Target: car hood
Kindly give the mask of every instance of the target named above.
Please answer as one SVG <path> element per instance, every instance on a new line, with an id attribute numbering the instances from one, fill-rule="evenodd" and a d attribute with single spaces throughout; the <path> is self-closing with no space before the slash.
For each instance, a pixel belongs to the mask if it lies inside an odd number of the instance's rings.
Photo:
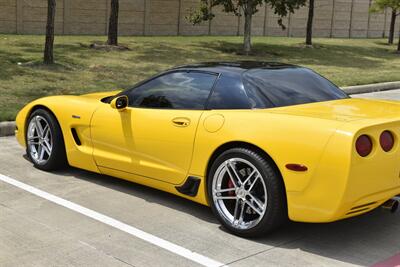
<path id="1" fill-rule="evenodd" d="M 345 121 L 351 121 L 364 119 L 385 118 L 390 119 L 395 118 L 400 119 L 400 101 L 391 101 L 353 98 L 321 102 L 290 106 L 270 109 L 269 111 L 275 113 L 281 113 L 300 116 L 316 117 L 317 118 L 334 120 Z"/>
<path id="2" fill-rule="evenodd" d="M 97 99 L 100 100 L 106 97 L 113 96 L 121 92 L 122 91 L 108 91 L 106 92 L 101 92 L 86 94 L 80 96 L 83 97 L 89 98 L 93 99 Z"/>

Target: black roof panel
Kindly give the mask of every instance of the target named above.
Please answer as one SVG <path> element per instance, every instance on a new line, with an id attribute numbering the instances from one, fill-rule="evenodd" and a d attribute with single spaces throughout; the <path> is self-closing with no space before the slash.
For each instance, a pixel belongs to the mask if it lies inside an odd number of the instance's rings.
<path id="1" fill-rule="evenodd" d="M 276 62 L 252 61 L 234 61 L 230 62 L 229 61 L 225 62 L 205 62 L 179 66 L 172 69 L 196 69 L 215 72 L 228 72 L 241 73 L 246 71 L 250 69 L 257 69 L 261 68 L 266 69 L 273 69 L 292 68 L 297 66 L 289 64 Z"/>

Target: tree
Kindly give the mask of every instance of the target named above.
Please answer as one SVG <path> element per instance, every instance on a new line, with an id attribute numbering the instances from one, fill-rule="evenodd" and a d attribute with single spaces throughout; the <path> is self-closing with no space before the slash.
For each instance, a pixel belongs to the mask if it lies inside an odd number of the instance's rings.
<path id="1" fill-rule="evenodd" d="M 194 24 L 197 24 L 203 21 L 212 20 L 215 16 L 212 11 L 212 7 L 221 6 L 226 13 L 232 13 L 237 16 L 244 16 L 244 34 L 243 51 L 247 56 L 251 51 L 251 36 L 252 18 L 255 13 L 258 12 L 258 8 L 263 4 L 269 4 L 275 13 L 279 15 L 278 23 L 284 30 L 285 28 L 282 18 L 287 16 L 290 13 L 294 13 L 294 10 L 299 8 L 305 4 L 306 0 L 200 0 L 200 4 L 199 8 L 191 11 L 187 19 Z"/>
<path id="2" fill-rule="evenodd" d="M 371 5 L 370 12 L 374 13 L 383 11 L 387 8 L 391 8 L 392 12 L 391 13 L 391 18 L 389 34 L 388 42 L 389 44 L 393 44 L 394 40 L 394 35 L 396 19 L 397 16 L 400 15 L 400 0 L 376 0 L 372 6 Z"/>
<path id="3" fill-rule="evenodd" d="M 48 0 L 48 12 L 47 16 L 46 33 L 45 47 L 44 54 L 44 64 L 53 64 L 54 62 L 53 50 L 54 40 L 54 28 L 55 20 L 56 4 L 56 0 Z"/>
<path id="4" fill-rule="evenodd" d="M 397 53 L 400 53 L 400 30 L 399 32 L 399 36 L 398 40 L 399 38 L 398 42 Z"/>
<path id="5" fill-rule="evenodd" d="M 396 14 L 396 10 L 392 10 L 391 14 L 391 18 L 389 34 L 388 42 L 389 44 L 393 44 L 394 40 L 394 34 L 396 19 L 397 15 Z"/>
<path id="6" fill-rule="evenodd" d="M 309 0 L 309 8 L 307 24 L 306 41 L 306 45 L 312 45 L 312 33 L 313 27 L 314 9 L 314 0 Z"/>
<path id="7" fill-rule="evenodd" d="M 119 4 L 119 0 L 111 0 L 111 10 L 109 19 L 108 38 L 107 44 L 110 45 L 117 46 L 118 44 L 118 22 Z"/>

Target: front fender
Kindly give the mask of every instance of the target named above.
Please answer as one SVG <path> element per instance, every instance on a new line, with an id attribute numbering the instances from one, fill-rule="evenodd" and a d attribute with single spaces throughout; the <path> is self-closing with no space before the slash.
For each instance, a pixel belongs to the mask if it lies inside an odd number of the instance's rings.
<path id="1" fill-rule="evenodd" d="M 61 128 L 64 140 L 68 162 L 70 165 L 78 168 L 82 168 L 90 171 L 99 172 L 93 158 L 92 153 L 93 149 L 90 131 L 90 124 L 92 116 L 98 106 L 104 104 L 97 99 L 77 96 L 53 96 L 39 99 L 32 102 L 25 106 L 17 115 L 16 121 L 18 132 L 17 130 L 16 136 L 19 143 L 24 147 L 26 147 L 26 139 L 25 141 L 27 123 L 30 115 L 35 109 L 41 108 L 46 109 L 55 116 Z M 76 131 L 81 143 L 80 145 L 77 144 L 72 134 L 72 128 Z"/>

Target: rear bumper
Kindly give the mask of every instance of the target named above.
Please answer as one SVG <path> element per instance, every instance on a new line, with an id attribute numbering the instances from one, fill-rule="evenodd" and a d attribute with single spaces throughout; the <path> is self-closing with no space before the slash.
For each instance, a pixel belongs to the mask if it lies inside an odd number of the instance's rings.
<path id="1" fill-rule="evenodd" d="M 400 194 L 400 135 L 397 139 L 395 146 L 390 152 L 384 152 L 379 145 L 379 137 L 382 131 L 388 129 L 395 133 L 400 133 L 400 125 L 396 122 L 367 128 L 348 134 L 352 131 L 340 131 L 344 134 L 336 133 L 328 144 L 306 188 L 300 192 L 287 192 L 289 218 L 295 221 L 310 222 L 330 222 L 359 215 L 370 211 L 378 207 L 391 198 Z M 354 148 L 354 139 L 360 134 L 366 133 L 371 137 L 374 143 L 374 148 L 371 154 L 366 157 L 359 156 Z"/>
<path id="2" fill-rule="evenodd" d="M 391 189 L 380 192 L 375 193 L 371 195 L 366 196 L 354 202 L 350 205 L 344 205 L 338 211 L 333 218 L 333 220 L 337 220 L 350 217 L 356 216 L 370 211 L 380 206 L 388 200 L 400 194 L 400 186 L 395 188 Z"/>
<path id="3" fill-rule="evenodd" d="M 367 194 L 359 198 L 352 198 L 342 199 L 339 201 L 330 198 L 334 194 L 327 194 L 327 197 L 320 197 L 318 201 L 316 199 L 314 203 L 304 204 L 303 197 L 297 193 L 288 193 L 289 213 L 289 218 L 294 221 L 305 222 L 317 222 L 315 223 L 331 222 L 360 215 L 368 212 L 380 206 L 388 200 L 400 194 L 400 186 L 397 187 L 377 192 Z M 337 191 L 337 197 L 341 194 Z"/>

